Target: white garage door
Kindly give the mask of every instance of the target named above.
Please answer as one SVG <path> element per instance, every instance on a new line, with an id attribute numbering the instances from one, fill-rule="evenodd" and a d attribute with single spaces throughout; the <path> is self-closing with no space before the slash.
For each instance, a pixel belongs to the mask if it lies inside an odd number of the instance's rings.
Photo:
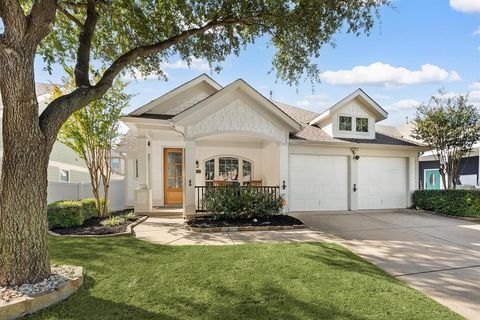
<path id="1" fill-rule="evenodd" d="M 406 208 L 406 158 L 360 157 L 358 165 L 358 209 L 377 209 Z"/>
<path id="2" fill-rule="evenodd" d="M 290 169 L 291 180 L 290 199 L 291 202 L 290 207 L 290 211 L 314 211 L 337 210 L 348 210 L 348 161 L 346 156 L 326 156 L 304 155 L 292 155 L 290 161 L 291 168 Z"/>

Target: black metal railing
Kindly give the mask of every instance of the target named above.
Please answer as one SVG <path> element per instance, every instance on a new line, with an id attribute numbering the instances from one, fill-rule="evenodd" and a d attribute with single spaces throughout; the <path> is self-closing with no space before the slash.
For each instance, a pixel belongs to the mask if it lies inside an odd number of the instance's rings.
<path id="1" fill-rule="evenodd" d="M 232 189 L 236 189 L 239 191 L 242 189 L 253 189 L 264 193 L 269 194 L 276 198 L 280 196 L 280 186 L 195 186 L 195 190 L 196 196 L 195 195 L 196 209 L 197 212 L 206 212 L 204 205 L 203 200 L 204 195 L 207 190 L 212 190 L 226 188 Z"/>

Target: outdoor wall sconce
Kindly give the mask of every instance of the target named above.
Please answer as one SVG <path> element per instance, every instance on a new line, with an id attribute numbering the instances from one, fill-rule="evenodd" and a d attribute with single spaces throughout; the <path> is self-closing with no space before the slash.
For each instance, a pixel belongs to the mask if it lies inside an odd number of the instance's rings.
<path id="1" fill-rule="evenodd" d="M 283 180 L 282 186 L 281 186 L 284 191 L 286 188 L 285 180 Z"/>
<path id="2" fill-rule="evenodd" d="M 354 184 L 353 186 L 353 190 L 355 193 L 358 189 L 357 184 Z"/>
<path id="3" fill-rule="evenodd" d="M 190 178 L 189 181 L 188 185 L 191 186 L 192 186 L 192 182 Z"/>
<path id="4" fill-rule="evenodd" d="M 195 163 L 196 163 L 196 167 L 198 170 L 199 166 L 199 162 L 197 159 Z"/>
<path id="5" fill-rule="evenodd" d="M 356 148 L 352 147 L 351 150 L 353 154 L 353 159 L 355 160 L 359 160 L 360 158 L 359 154 L 358 156 L 357 153 L 359 149 L 360 148 Z"/>

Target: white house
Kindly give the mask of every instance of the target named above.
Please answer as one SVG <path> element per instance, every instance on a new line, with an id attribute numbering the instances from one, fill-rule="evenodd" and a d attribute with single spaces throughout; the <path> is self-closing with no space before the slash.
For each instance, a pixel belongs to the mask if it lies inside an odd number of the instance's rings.
<path id="1" fill-rule="evenodd" d="M 205 186 L 230 184 L 255 186 L 269 192 L 278 192 L 287 200 L 286 211 L 315 211 L 402 208 L 410 206 L 412 193 L 418 186 L 418 153 L 426 148 L 411 141 L 376 130 L 376 123 L 386 119 L 389 114 L 362 90 L 357 90 L 321 114 L 268 100 L 243 80 L 239 79 L 223 87 L 205 74 L 190 81 L 137 109 L 123 119 L 133 140 L 127 153 L 127 204 L 135 207 L 137 212 L 153 212 L 155 207 L 172 206 L 183 207 L 184 217 L 189 218 L 201 209 L 201 199 Z"/>

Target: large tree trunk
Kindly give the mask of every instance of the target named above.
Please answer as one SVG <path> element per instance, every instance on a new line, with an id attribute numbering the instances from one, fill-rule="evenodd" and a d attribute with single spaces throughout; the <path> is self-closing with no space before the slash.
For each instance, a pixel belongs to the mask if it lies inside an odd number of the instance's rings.
<path id="1" fill-rule="evenodd" d="M 0 186 L 0 285 L 16 285 L 40 281 L 50 274 L 47 231 L 48 227 L 46 211 L 47 199 L 47 169 L 52 142 L 47 142 L 39 126 L 38 117 L 38 105 L 36 97 L 33 68 L 34 54 L 12 52 L 0 52 L 0 83 L 3 105 L 3 159 Z"/>

